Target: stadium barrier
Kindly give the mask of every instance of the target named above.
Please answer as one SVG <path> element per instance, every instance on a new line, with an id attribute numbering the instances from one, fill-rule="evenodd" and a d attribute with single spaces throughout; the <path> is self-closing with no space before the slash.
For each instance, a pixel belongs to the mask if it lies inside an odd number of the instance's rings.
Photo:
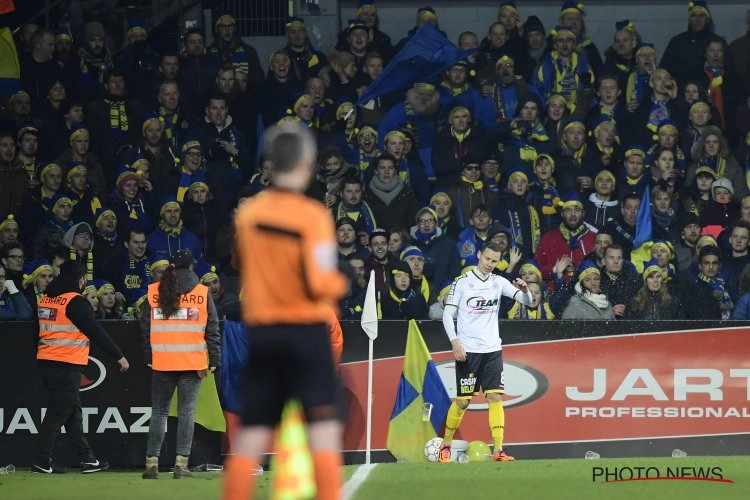
<path id="1" fill-rule="evenodd" d="M 506 443 L 518 458 L 582 457 L 589 448 L 603 456 L 667 456 L 677 447 L 693 454 L 744 454 L 750 447 L 750 322 L 684 321 L 666 322 L 629 322 L 502 321 L 506 390 Z M 102 323 L 132 362 L 130 371 L 121 375 L 112 360 L 93 347 L 92 360 L 81 379 L 84 425 L 96 454 L 119 467 L 140 467 L 144 463 L 150 407 L 150 376 L 140 354 L 138 324 L 134 322 L 109 321 Z M 26 466 L 30 465 L 38 427 L 43 416 L 46 397 L 35 363 L 37 329 L 33 323 L 0 323 L 4 341 L 0 354 L 0 462 Z M 373 458 L 377 461 L 394 460 L 384 447 L 402 366 L 407 322 L 382 322 L 375 349 L 373 412 Z M 358 323 L 342 322 L 345 341 L 341 370 L 347 419 L 344 444 L 348 464 L 364 461 L 368 342 Z M 450 346 L 439 322 L 424 321 L 418 324 L 449 393 L 456 394 Z M 221 434 L 196 426 L 192 463 L 221 463 Z M 474 399 L 457 438 L 489 441 L 486 409 L 481 399 Z M 175 452 L 171 424 L 162 457 L 168 464 Z M 55 458 L 62 463 L 75 463 L 71 446 L 62 446 Z"/>

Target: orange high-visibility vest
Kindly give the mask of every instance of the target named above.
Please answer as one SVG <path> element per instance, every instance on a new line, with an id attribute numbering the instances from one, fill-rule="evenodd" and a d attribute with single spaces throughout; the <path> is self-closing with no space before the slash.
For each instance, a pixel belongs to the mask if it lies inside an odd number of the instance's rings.
<path id="1" fill-rule="evenodd" d="M 150 339 L 152 354 L 152 369 L 159 371 L 169 371 L 202 370 L 208 368 L 208 354 L 205 333 L 208 317 L 208 287 L 199 283 L 194 289 L 180 296 L 179 310 L 169 318 L 164 317 L 158 304 L 158 292 L 159 282 L 148 285 L 148 300 L 151 307 L 151 322 Z"/>
<path id="2" fill-rule="evenodd" d="M 68 292 L 55 297 L 44 296 L 40 299 L 37 310 L 40 330 L 37 355 L 37 360 L 46 360 L 62 362 L 79 365 L 87 365 L 89 352 L 90 340 L 70 320 L 66 315 L 66 309 L 71 300 L 81 294 L 73 292 Z"/>

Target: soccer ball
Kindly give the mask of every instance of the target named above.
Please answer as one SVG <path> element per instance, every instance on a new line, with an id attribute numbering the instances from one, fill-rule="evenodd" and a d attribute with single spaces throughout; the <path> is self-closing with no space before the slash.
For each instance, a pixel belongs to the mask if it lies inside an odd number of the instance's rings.
<path id="1" fill-rule="evenodd" d="M 431 439 L 425 444 L 424 449 L 424 455 L 425 459 L 429 462 L 438 462 L 438 457 L 439 451 L 442 444 L 443 439 L 440 437 L 436 437 Z"/>

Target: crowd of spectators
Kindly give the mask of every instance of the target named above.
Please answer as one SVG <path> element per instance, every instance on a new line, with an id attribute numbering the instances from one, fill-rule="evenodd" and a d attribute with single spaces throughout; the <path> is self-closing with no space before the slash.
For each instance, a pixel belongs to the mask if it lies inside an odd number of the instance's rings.
<path id="1" fill-rule="evenodd" d="M 476 50 L 431 80 L 422 79 L 363 103 L 357 100 L 425 22 L 439 29 L 438 12 L 430 7 L 418 8 L 414 28 L 396 43 L 380 29 L 375 0 L 361 0 L 356 15 L 338 36 L 335 49 L 326 55 L 312 46 L 303 17 L 286 19 L 286 45 L 271 53 L 265 74 L 256 50 L 241 40 L 235 19 L 229 13 L 215 16 L 212 45 L 206 46 L 203 31 L 193 28 L 184 33 L 181 51 L 155 53 L 141 19 L 130 19 L 122 48 L 108 47 L 104 28 L 97 20 L 86 23 L 80 40 L 65 27 L 22 26 L 16 48 L 21 64 L 21 90 L 5 97 L 0 122 L 0 319 L 27 319 L 61 263 L 71 258 L 87 264 L 86 294 L 102 319 L 136 318 L 148 284 L 160 276 L 174 251 L 188 247 L 199 262 L 198 277 L 209 286 L 221 317 L 237 318 L 240 293 L 232 264 L 232 213 L 238 202 L 266 190 L 273 175 L 257 137 L 278 121 L 293 121 L 316 132 L 319 149 L 318 169 L 306 193 L 327 206 L 335 220 L 340 257 L 356 276 L 341 307 L 344 320 L 360 317 L 369 271 L 375 270 L 381 319 L 438 319 L 452 280 L 476 264 L 477 252 L 490 240 L 504 251 L 495 271 L 509 279 L 524 278 L 535 298 L 531 307 L 507 302 L 502 315 L 520 319 L 749 319 L 750 310 L 750 10 L 745 17 L 748 33 L 730 44 L 716 32 L 707 2 L 693 1 L 687 8 L 687 30 L 674 36 L 661 57 L 630 20 L 613 22 L 613 44 L 602 52 L 586 35 L 583 6 L 574 1 L 562 2 L 557 25 L 545 27 L 530 11 L 524 20 L 515 1 L 500 1 L 497 18 L 484 33 L 462 32 L 456 46 Z"/>

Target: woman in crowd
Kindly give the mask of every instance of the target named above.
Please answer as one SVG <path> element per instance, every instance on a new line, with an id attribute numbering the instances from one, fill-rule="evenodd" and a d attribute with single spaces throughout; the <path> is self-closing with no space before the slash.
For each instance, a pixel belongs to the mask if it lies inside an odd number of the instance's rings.
<path id="1" fill-rule="evenodd" d="M 99 319 L 121 319 L 124 312 L 124 299 L 120 294 L 116 293 L 113 285 L 105 280 L 94 280 L 97 287 L 97 293 L 99 304 L 96 314 Z"/>
<path id="2" fill-rule="evenodd" d="M 561 316 L 562 320 L 614 320 L 615 316 L 613 312 L 612 307 L 607 298 L 601 291 L 601 277 L 599 269 L 590 261 L 584 261 L 579 270 L 578 282 L 574 285 L 575 292 Z"/>
<path id="3" fill-rule="evenodd" d="M 666 276 L 664 270 L 656 260 L 652 259 L 644 265 L 645 268 L 643 274 L 644 283 L 636 294 L 631 308 L 625 310 L 626 319 L 653 320 L 665 320 L 682 319 L 684 315 L 678 297 L 671 294 L 666 282 Z"/>

